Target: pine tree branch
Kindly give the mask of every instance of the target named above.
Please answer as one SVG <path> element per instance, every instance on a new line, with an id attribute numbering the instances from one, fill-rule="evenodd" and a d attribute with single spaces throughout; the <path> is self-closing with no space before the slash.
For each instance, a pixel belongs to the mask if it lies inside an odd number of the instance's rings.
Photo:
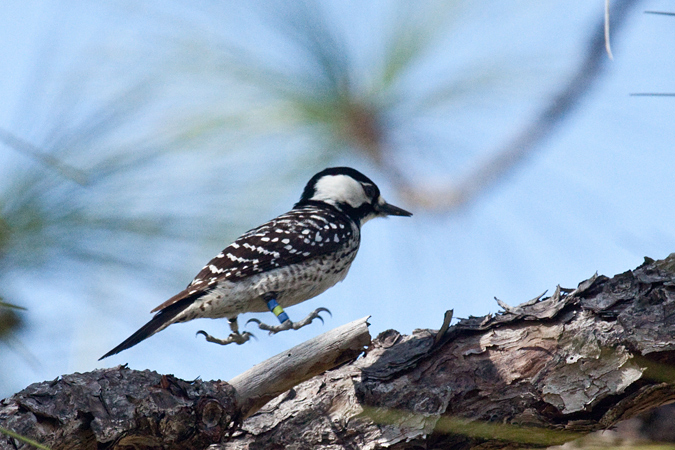
<path id="1" fill-rule="evenodd" d="M 392 330 L 381 333 L 359 359 L 355 359 L 362 345 L 368 341 L 365 319 L 356 322 L 355 333 L 332 332 L 337 339 L 357 344 L 326 346 L 338 351 L 331 356 L 314 346 L 303 352 L 290 351 L 288 371 L 272 372 L 278 365 L 278 359 L 233 379 L 231 385 L 222 381 L 187 382 L 148 371 L 136 372 L 123 367 L 71 375 L 53 381 L 35 384 L 0 403 L 0 426 L 53 448 L 192 448 L 228 449 L 271 448 L 364 449 L 507 448 L 547 446 L 563 443 L 590 432 L 606 428 L 649 409 L 675 401 L 675 254 L 660 262 L 647 259 L 642 266 L 611 278 L 596 275 L 573 290 L 558 288 L 551 297 L 539 297 L 515 307 L 500 303 L 504 311 L 496 315 L 464 319 L 443 331 L 417 330 L 409 337 Z M 10 437 L 1 436 L 0 449 L 29 448 Z M 248 400 L 271 397 L 294 385 L 246 419 L 262 402 Z M 304 355 L 305 366 L 292 363 L 295 355 Z M 280 384 L 275 378 L 291 379 Z"/>

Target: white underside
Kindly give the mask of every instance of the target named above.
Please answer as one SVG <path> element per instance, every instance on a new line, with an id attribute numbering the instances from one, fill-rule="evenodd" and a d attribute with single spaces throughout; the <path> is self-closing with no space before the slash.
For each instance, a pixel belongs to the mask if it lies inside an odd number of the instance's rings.
<path id="1" fill-rule="evenodd" d="M 220 286 L 196 301 L 171 322 L 182 322 L 198 318 L 234 318 L 243 313 L 250 312 L 267 312 L 268 308 L 262 296 L 270 292 L 278 293 L 276 300 L 284 309 L 319 295 L 345 278 L 356 254 L 357 247 L 344 257 L 337 260 L 329 254 L 300 263 L 255 275 L 240 281 L 233 282 L 225 281 Z"/>

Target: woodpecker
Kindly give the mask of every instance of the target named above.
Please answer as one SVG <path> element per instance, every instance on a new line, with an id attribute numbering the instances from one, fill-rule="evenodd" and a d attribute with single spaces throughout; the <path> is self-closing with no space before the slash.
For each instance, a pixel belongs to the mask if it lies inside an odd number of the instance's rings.
<path id="1" fill-rule="evenodd" d="M 272 334 L 289 329 L 299 329 L 309 324 L 327 309 L 320 307 L 298 322 L 291 321 L 283 309 L 315 297 L 345 278 L 359 248 L 361 226 L 372 218 L 390 216 L 412 216 L 410 212 L 387 203 L 380 194 L 379 188 L 367 177 L 355 169 L 346 167 L 326 168 L 312 177 L 307 184 L 300 199 L 291 210 L 243 234 L 210 261 L 186 288 L 154 309 L 154 317 L 126 340 L 104 355 L 99 360 L 118 353 L 135 345 L 172 324 L 200 318 L 228 318 L 232 333 L 225 339 L 216 338 L 203 331 L 198 331 L 210 342 L 226 345 L 232 343 L 243 344 L 253 335 L 248 332 L 240 333 L 236 318 L 242 313 L 271 311 L 277 316 L 280 325 L 268 325 L 254 319 L 260 329 L 268 331 Z"/>

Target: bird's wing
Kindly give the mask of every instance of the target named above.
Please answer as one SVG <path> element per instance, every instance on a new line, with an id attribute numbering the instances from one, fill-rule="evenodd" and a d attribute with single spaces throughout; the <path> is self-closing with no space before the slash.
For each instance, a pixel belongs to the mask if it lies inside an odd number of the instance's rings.
<path id="1" fill-rule="evenodd" d="M 157 307 L 152 312 L 159 311 L 185 298 L 192 296 L 199 292 L 207 292 L 223 280 L 237 282 L 253 275 L 296 263 L 335 251 L 347 240 L 352 239 L 354 231 L 347 217 L 340 212 L 325 208 L 320 209 L 314 205 L 295 209 L 245 233 L 210 261 L 199 273 L 187 288 Z"/>

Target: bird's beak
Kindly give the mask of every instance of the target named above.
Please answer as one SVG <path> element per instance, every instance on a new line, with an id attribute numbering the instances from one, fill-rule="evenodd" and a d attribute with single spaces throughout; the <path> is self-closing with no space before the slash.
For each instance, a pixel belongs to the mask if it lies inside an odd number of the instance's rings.
<path id="1" fill-rule="evenodd" d="M 409 212 L 403 209 L 387 203 L 383 202 L 377 204 L 376 208 L 379 213 L 384 216 L 391 216 L 389 215 L 398 216 L 404 216 L 408 217 L 413 215 Z"/>

